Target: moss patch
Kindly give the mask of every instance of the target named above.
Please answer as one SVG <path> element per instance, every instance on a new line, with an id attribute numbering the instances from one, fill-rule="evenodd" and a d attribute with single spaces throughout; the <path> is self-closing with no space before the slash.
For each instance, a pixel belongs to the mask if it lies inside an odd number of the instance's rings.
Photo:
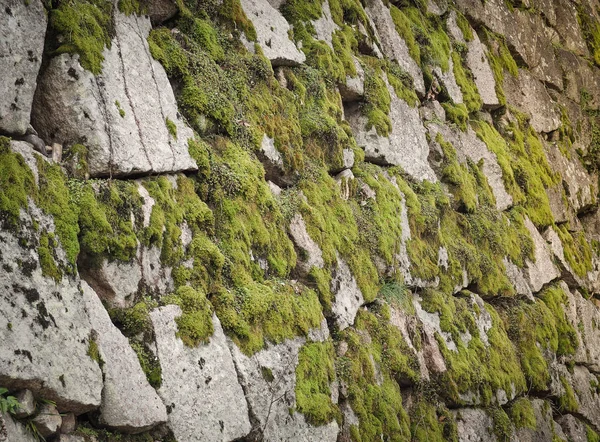
<path id="1" fill-rule="evenodd" d="M 172 295 L 162 298 L 162 302 L 166 304 L 176 304 L 182 309 L 182 315 L 175 319 L 178 327 L 178 332 L 177 336 L 189 347 L 195 347 L 202 343 L 207 343 L 210 337 L 213 333 L 212 312 L 211 304 L 203 293 L 188 286 L 182 286 Z"/>

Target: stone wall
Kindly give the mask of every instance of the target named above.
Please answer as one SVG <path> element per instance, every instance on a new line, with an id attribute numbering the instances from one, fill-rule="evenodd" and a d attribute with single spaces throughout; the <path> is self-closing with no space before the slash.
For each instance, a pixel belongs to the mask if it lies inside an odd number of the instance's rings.
<path id="1" fill-rule="evenodd" d="M 385 0 L 249 0 L 197 1 L 78 0 L 59 2 L 0 0 L 0 307 L 0 441 L 102 442 L 107 441 L 600 441 L 600 215 L 598 208 L 600 157 L 600 5 L 594 0 Z"/>

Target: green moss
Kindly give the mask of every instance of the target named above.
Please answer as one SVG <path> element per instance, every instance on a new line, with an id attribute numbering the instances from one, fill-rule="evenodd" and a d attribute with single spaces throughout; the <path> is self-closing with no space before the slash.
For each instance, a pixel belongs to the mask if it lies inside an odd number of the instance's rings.
<path id="1" fill-rule="evenodd" d="M 130 344 L 137 356 L 141 367 L 150 385 L 156 389 L 160 388 L 162 381 L 162 372 L 159 360 L 144 344 L 134 340 L 130 340 Z"/>
<path id="2" fill-rule="evenodd" d="M 474 39 L 473 31 L 468 21 L 463 14 L 457 11 L 456 14 L 456 22 L 458 26 L 462 33 L 464 39 L 468 42 Z"/>
<path id="3" fill-rule="evenodd" d="M 416 61 L 419 66 L 421 65 L 421 50 L 413 32 L 411 20 L 399 9 L 395 5 L 390 5 L 390 11 L 396 30 L 401 37 L 405 42 L 408 48 L 410 56 Z"/>
<path id="4" fill-rule="evenodd" d="M 585 277 L 593 268 L 592 260 L 593 252 L 591 247 L 585 236 L 584 231 L 570 232 L 568 224 L 563 224 L 553 227 L 560 239 L 563 247 L 564 257 L 574 272 L 580 277 Z"/>
<path id="5" fill-rule="evenodd" d="M 208 53 L 213 60 L 222 60 L 224 57 L 224 51 L 219 41 L 219 36 L 216 30 L 213 26 L 210 21 L 197 18 L 185 14 L 179 23 L 180 30 L 184 32 L 191 38 L 194 43 L 198 44 L 200 49 Z"/>
<path id="6" fill-rule="evenodd" d="M 456 52 L 452 52 L 453 72 L 457 83 L 463 95 L 463 101 L 466 107 L 469 112 L 475 112 L 481 109 L 483 103 L 473 79 L 470 71 L 465 70 L 461 56 Z"/>
<path id="7" fill-rule="evenodd" d="M 119 0 L 118 7 L 119 11 L 127 15 L 138 14 L 136 15 L 141 15 L 146 13 L 147 6 L 142 6 L 139 0 Z"/>
<path id="8" fill-rule="evenodd" d="M 212 308 L 210 303 L 202 292 L 194 289 L 188 286 L 181 286 L 174 294 L 162 298 L 162 302 L 166 304 L 174 304 L 179 306 L 183 314 L 175 319 L 178 327 L 178 331 L 177 335 L 188 347 L 196 347 L 202 343 L 207 343 L 210 337 L 213 333 L 212 314 Z"/>
<path id="9" fill-rule="evenodd" d="M 513 426 L 508 416 L 504 410 L 500 407 L 492 407 L 488 409 L 488 412 L 491 416 L 493 420 L 493 430 L 496 437 L 499 442 L 508 442 L 512 440 Z"/>
<path id="10" fill-rule="evenodd" d="M 589 425 L 586 425 L 586 436 L 587 442 L 600 442 L 600 435 L 593 430 Z"/>
<path id="11" fill-rule="evenodd" d="M 157 304 L 152 302 L 140 301 L 130 308 L 120 309 L 110 309 L 109 312 L 112 320 L 125 335 L 131 337 L 142 334 L 151 333 L 152 326 L 149 314 L 151 308 L 156 307 Z"/>
<path id="12" fill-rule="evenodd" d="M 457 125 L 462 131 L 466 131 L 469 119 L 469 111 L 464 103 L 455 104 L 448 102 L 441 103 L 446 115 L 446 119 L 451 122 Z"/>
<path id="13" fill-rule="evenodd" d="M 20 154 L 10 151 L 10 139 L 4 137 L 0 137 L 0 219 L 6 227 L 13 229 L 17 228 L 20 224 L 19 219 L 20 210 L 27 207 L 27 199 L 29 195 L 35 195 L 36 190 L 36 186 L 33 174 Z"/>
<path id="14" fill-rule="evenodd" d="M 103 365 L 103 361 L 100 354 L 97 342 L 94 338 L 90 338 L 89 341 L 88 345 L 87 354 L 90 358 L 101 366 Z"/>
<path id="15" fill-rule="evenodd" d="M 526 398 L 520 398 L 512 403 L 509 412 L 510 418 L 516 429 L 523 428 L 527 428 L 535 430 L 537 427 L 537 423 L 533 406 L 530 400 Z"/>
<path id="16" fill-rule="evenodd" d="M 423 400 L 419 400 L 419 402 L 410 409 L 412 441 L 425 442 L 458 442 L 458 435 L 456 423 L 452 414 L 444 407 L 434 405 Z"/>
<path id="17" fill-rule="evenodd" d="M 119 101 L 117 99 L 115 102 L 115 105 L 118 111 L 119 111 L 119 116 L 120 114 L 121 118 L 124 118 L 126 114 L 124 110 L 123 110 Z"/>
<path id="18" fill-rule="evenodd" d="M 412 107 L 417 106 L 420 102 L 415 91 L 413 80 L 407 72 L 406 72 L 395 62 L 387 61 L 386 66 L 388 83 L 393 87 L 397 97 L 403 100 Z"/>
<path id="19" fill-rule="evenodd" d="M 556 351 L 558 356 L 574 355 L 578 347 L 578 339 L 576 331 L 567 318 L 565 310 L 568 305 L 568 299 L 562 288 L 556 284 L 545 289 L 538 295 L 544 302 L 548 308 L 553 314 L 556 326 L 556 330 L 558 335 L 558 343 Z"/>
<path id="20" fill-rule="evenodd" d="M 506 101 L 505 94 L 503 88 L 504 76 L 504 72 L 507 71 L 514 77 L 518 77 L 518 66 L 506 44 L 504 37 L 493 33 L 486 29 L 484 32 L 484 39 L 487 43 L 487 45 L 490 50 L 487 54 L 488 59 L 493 72 L 496 85 L 495 86 L 496 94 L 500 104 L 505 105 Z"/>
<path id="21" fill-rule="evenodd" d="M 578 411 L 579 405 L 576 395 L 572 387 L 564 376 L 560 375 L 560 381 L 565 392 L 565 393 L 557 398 L 560 413 L 561 412 L 574 413 Z"/>
<path id="22" fill-rule="evenodd" d="M 57 49 L 57 53 L 64 53 L 79 54 L 81 66 L 97 75 L 102 71 L 102 63 L 104 59 L 102 53 L 105 47 L 110 48 L 111 44 L 113 2 L 106 0 L 72 0 L 68 2 L 61 2 L 57 7 L 50 10 L 49 15 L 50 24 L 55 31 L 63 36 L 64 41 Z"/>
<path id="23" fill-rule="evenodd" d="M 298 363 L 296 367 L 296 385 L 295 389 L 297 409 L 307 417 L 308 422 L 317 425 L 323 425 L 340 416 L 340 412 L 331 399 L 330 385 L 336 379 L 334 364 L 335 354 L 332 342 L 328 341 L 323 343 L 315 342 L 305 344 L 300 350 L 298 357 Z"/>
<path id="24" fill-rule="evenodd" d="M 88 155 L 88 150 L 83 144 L 75 144 L 69 148 L 69 149 L 65 156 L 65 162 L 68 166 L 70 177 L 80 180 L 87 178 L 89 176 Z"/>
<path id="25" fill-rule="evenodd" d="M 240 0 L 224 0 L 220 9 L 220 15 L 232 21 L 236 29 L 242 30 L 249 41 L 256 41 L 257 39 L 256 32 L 251 20 L 247 18 L 240 3 Z"/>
<path id="26" fill-rule="evenodd" d="M 248 356 L 263 348 L 267 340 L 276 344 L 299 335 L 306 335 L 309 330 L 320 326 L 322 315 L 318 297 L 315 292 L 299 285 L 292 285 L 274 281 L 268 281 L 264 283 L 252 282 L 242 288 L 230 291 L 224 289 L 212 296 L 211 301 L 224 329 L 231 335 L 234 341 Z"/>
<path id="27" fill-rule="evenodd" d="M 54 251 L 56 244 L 53 234 L 49 234 L 45 231 L 43 231 L 40 236 L 39 241 L 39 245 L 37 251 L 39 256 L 39 260 L 43 275 L 54 279 L 57 283 L 61 281 L 62 277 L 62 273 L 55 262 Z"/>
<path id="28" fill-rule="evenodd" d="M 577 7 L 579 24 L 583 32 L 583 35 L 593 60 L 596 65 L 600 66 L 600 25 L 597 20 L 595 20 L 593 13 L 587 9 L 586 5 L 582 4 Z"/>
<path id="29" fill-rule="evenodd" d="M 391 122 L 388 116 L 390 110 L 391 98 L 386 84 L 383 78 L 383 71 L 378 67 L 367 66 L 365 69 L 365 81 L 364 85 L 365 97 L 365 103 L 363 111 L 367 118 L 367 124 L 366 129 L 368 130 L 374 127 L 379 135 L 386 136 L 390 133 L 392 129 Z"/>

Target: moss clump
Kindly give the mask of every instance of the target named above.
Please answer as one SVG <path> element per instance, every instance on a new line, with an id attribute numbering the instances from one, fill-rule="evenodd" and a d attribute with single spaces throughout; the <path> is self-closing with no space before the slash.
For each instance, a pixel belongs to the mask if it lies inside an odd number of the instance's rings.
<path id="1" fill-rule="evenodd" d="M 167 117 L 166 120 L 166 126 L 169 133 L 176 141 L 177 139 L 177 127 L 175 123 Z"/>
<path id="2" fill-rule="evenodd" d="M 387 77 L 389 84 L 393 87 L 397 97 L 403 100 L 412 107 L 417 106 L 420 102 L 415 91 L 412 77 L 406 72 L 395 62 L 388 61 L 386 64 Z"/>
<path id="3" fill-rule="evenodd" d="M 340 337 L 349 344 L 347 353 L 336 361 L 338 375 L 348 386 L 348 397 L 359 420 L 358 428 L 354 428 L 355 440 L 408 440 L 410 436 L 410 428 L 409 417 L 402 405 L 400 386 L 418 381 L 417 363 L 397 328 L 389 324 L 389 310 L 380 308 L 378 313 L 372 313 L 361 309 L 357 315 L 354 328 L 347 328 Z"/>
<path id="4" fill-rule="evenodd" d="M 537 423 L 533 406 L 530 400 L 526 398 L 520 398 L 512 403 L 509 412 L 510 418 L 516 429 L 523 428 L 536 429 Z"/>
<path id="5" fill-rule="evenodd" d="M 492 407 L 488 409 L 488 412 L 491 416 L 493 420 L 493 430 L 496 437 L 499 442 L 508 442 L 512 440 L 513 429 L 513 425 L 505 411 L 500 407 Z"/>
<path id="6" fill-rule="evenodd" d="M 58 282 L 62 279 L 62 273 L 56 263 L 54 256 L 54 250 L 56 246 L 54 235 L 43 231 L 40 236 L 39 241 L 38 252 L 39 260 L 43 275 L 51 278 Z"/>
<path id="7" fill-rule="evenodd" d="M 412 441 L 419 442 L 458 442 L 458 434 L 456 422 L 453 415 L 443 406 L 436 406 L 423 400 L 421 400 L 410 409 Z"/>
<path id="8" fill-rule="evenodd" d="M 565 311 L 568 304 L 568 300 L 567 296 L 561 287 L 556 284 L 545 289 L 538 295 L 543 301 L 554 316 L 558 338 L 558 342 L 556 352 L 557 356 L 563 356 L 574 355 L 578 347 L 578 336 L 576 331 L 568 319 Z"/>
<path id="9" fill-rule="evenodd" d="M 103 361 L 101 357 L 99 349 L 96 341 L 93 337 L 89 339 L 87 354 L 90 358 L 101 366 L 103 365 Z"/>
<path id="10" fill-rule="evenodd" d="M 462 33 L 464 39 L 468 42 L 474 39 L 473 31 L 468 21 L 463 14 L 457 11 L 456 14 L 456 22 L 458 26 Z"/>
<path id="11" fill-rule="evenodd" d="M 453 72 L 457 83 L 463 95 L 463 100 L 466 107 L 469 112 L 475 112 L 480 110 L 483 104 L 483 103 L 473 79 L 470 71 L 465 70 L 461 56 L 456 52 L 452 52 Z"/>
<path id="12" fill-rule="evenodd" d="M 163 298 L 162 301 L 166 304 L 176 304 L 182 309 L 182 315 L 176 318 L 176 322 L 178 326 L 178 336 L 188 347 L 195 347 L 202 343 L 207 343 L 210 337 L 213 333 L 212 314 L 212 308 L 210 303 L 202 292 L 194 289 L 188 286 L 182 286 L 172 295 Z"/>
<path id="13" fill-rule="evenodd" d="M 457 125 L 462 131 L 466 131 L 469 119 L 469 111 L 464 103 L 455 104 L 448 102 L 441 103 L 446 115 L 446 119 L 451 122 Z"/>
<path id="14" fill-rule="evenodd" d="M 563 247 L 564 258 L 575 273 L 580 277 L 585 277 L 588 272 L 592 270 L 592 260 L 593 252 L 587 240 L 583 231 L 573 232 L 569 232 L 569 224 L 563 224 L 553 227 L 560 239 Z"/>
<path id="15" fill-rule="evenodd" d="M 364 85 L 365 97 L 365 103 L 363 111 L 367 118 L 367 124 L 366 129 L 368 130 L 374 127 L 379 135 L 386 136 L 390 133 L 392 129 L 391 122 L 388 116 L 390 111 L 391 99 L 387 86 L 383 78 L 383 72 L 378 66 L 372 67 L 368 66 L 365 70 L 365 81 Z"/>
<path id="16" fill-rule="evenodd" d="M 0 219 L 6 227 L 13 229 L 18 228 L 21 209 L 27 207 L 29 195 L 35 195 L 36 187 L 34 176 L 21 155 L 10 150 L 10 139 L 4 137 L 0 137 Z"/>
<path id="17" fill-rule="evenodd" d="M 413 30 L 411 21 L 400 9 L 393 5 L 390 6 L 390 11 L 396 30 L 405 42 L 408 48 L 410 56 L 416 61 L 418 65 L 421 65 L 421 50 L 419 44 L 416 39 Z"/>
<path id="18" fill-rule="evenodd" d="M 322 319 L 322 313 L 318 298 L 315 292 L 302 286 L 273 281 L 268 281 L 264 283 L 252 282 L 241 288 L 230 291 L 224 289 L 212 296 L 211 301 L 224 329 L 232 335 L 234 341 L 248 356 L 263 348 L 267 340 L 276 344 L 299 335 L 306 335 L 310 329 L 319 327 Z"/>
<path id="19" fill-rule="evenodd" d="M 132 339 L 130 339 L 130 345 L 136 354 L 141 367 L 150 385 L 156 389 L 160 388 L 162 381 L 162 372 L 159 360 L 155 355 L 147 346 L 140 342 Z"/>
<path id="20" fill-rule="evenodd" d="M 102 72 L 102 63 L 104 59 L 102 53 L 105 47 L 111 48 L 111 44 L 113 3 L 108 0 L 70 0 L 61 3 L 49 11 L 49 18 L 52 28 L 58 33 L 62 35 L 65 41 L 57 49 L 57 53 L 64 53 L 79 54 L 81 66 L 97 75 Z"/>
<path id="21" fill-rule="evenodd" d="M 557 402 L 558 400 L 559 411 L 565 413 L 574 413 L 578 411 L 579 405 L 577 397 L 572 387 L 568 381 L 565 377 L 561 375 L 560 380 L 562 386 L 564 390 L 564 394 L 558 397 Z"/>
<path id="22" fill-rule="evenodd" d="M 506 71 L 514 77 L 518 77 L 518 66 L 506 44 L 504 37 L 493 33 L 488 30 L 484 30 L 484 40 L 486 40 L 488 48 L 491 48 L 487 55 L 491 67 L 494 75 L 495 83 L 495 91 L 500 104 L 505 106 L 506 102 L 505 94 L 503 89 L 504 73 Z"/>
<path id="23" fill-rule="evenodd" d="M 298 364 L 296 368 L 296 385 L 295 389 L 297 409 L 306 416 L 308 421 L 315 425 L 324 425 L 341 415 L 337 407 L 332 401 L 330 387 L 336 376 L 334 365 L 335 354 L 333 344 L 329 341 L 324 343 L 314 342 L 305 344 L 300 350 L 298 357 Z"/>
<path id="24" fill-rule="evenodd" d="M 593 60 L 596 65 L 600 66 L 600 24 L 596 21 L 592 12 L 588 10 L 586 5 L 582 4 L 577 7 L 579 24 L 583 32 L 584 37 Z"/>
<path id="25" fill-rule="evenodd" d="M 127 15 L 138 14 L 136 15 L 141 15 L 145 13 L 147 8 L 141 4 L 139 0 L 119 0 L 118 7 L 119 11 Z"/>

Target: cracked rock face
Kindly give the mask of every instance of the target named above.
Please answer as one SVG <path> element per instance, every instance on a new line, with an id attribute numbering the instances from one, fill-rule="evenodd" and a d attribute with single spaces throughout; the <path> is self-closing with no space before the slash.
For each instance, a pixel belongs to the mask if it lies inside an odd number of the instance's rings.
<path id="1" fill-rule="evenodd" d="M 179 306 L 169 305 L 155 310 L 150 314 L 156 338 L 157 351 L 162 371 L 162 385 L 158 392 L 168 409 L 168 424 L 178 441 L 229 441 L 247 435 L 251 429 L 248 414 L 248 408 L 242 388 L 238 382 L 238 378 L 227 342 L 217 316 L 213 316 L 214 333 L 208 344 L 202 344 L 195 348 L 186 347 L 177 336 L 177 326 L 175 319 L 182 314 Z"/>
<path id="2" fill-rule="evenodd" d="M 38 72 L 41 66 L 47 22 L 47 15 L 41 0 L 32 0 L 28 2 L 17 0 L 4 0 L 0 5 L 2 9 L 0 13 L 0 80 L 0 131 L 20 135 L 25 134 L 29 123 Z"/>
<path id="3" fill-rule="evenodd" d="M 89 172 L 91 177 L 116 176 L 196 170 L 197 166 L 188 151 L 188 141 L 193 135 L 192 130 L 186 126 L 178 112 L 174 95 L 164 69 L 150 54 L 146 39 L 151 29 L 150 21 L 147 17 L 127 16 L 117 10 L 114 14 L 115 34 L 111 49 L 105 49 L 102 74 L 95 76 L 81 67 L 76 56 L 62 54 L 52 59 L 41 77 L 32 115 L 33 123 L 44 140 L 68 146 L 82 142 L 88 149 Z M 172 135 L 167 127 L 168 121 L 176 126 L 176 133 Z"/>
<path id="4" fill-rule="evenodd" d="M 332 312 L 339 329 L 342 330 L 354 324 L 355 317 L 359 309 L 364 303 L 364 298 L 355 278 L 352 274 L 349 267 L 342 259 L 338 258 L 337 267 L 332 276 L 331 287 L 331 292 L 335 295 L 335 299 L 332 305 Z"/>

